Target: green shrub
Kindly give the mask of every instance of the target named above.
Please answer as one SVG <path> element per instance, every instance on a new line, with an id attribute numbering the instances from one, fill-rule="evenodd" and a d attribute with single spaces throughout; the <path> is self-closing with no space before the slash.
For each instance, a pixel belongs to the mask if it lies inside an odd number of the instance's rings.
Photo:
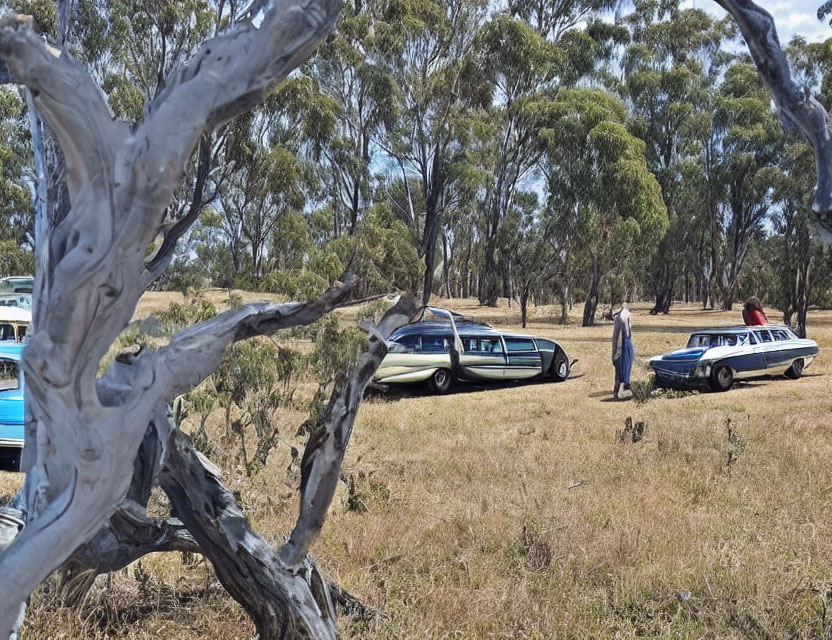
<path id="1" fill-rule="evenodd" d="M 655 389 L 655 379 L 653 375 L 646 381 L 635 381 L 631 382 L 630 390 L 631 390 L 634 400 L 638 403 L 645 403 L 651 398 Z"/>

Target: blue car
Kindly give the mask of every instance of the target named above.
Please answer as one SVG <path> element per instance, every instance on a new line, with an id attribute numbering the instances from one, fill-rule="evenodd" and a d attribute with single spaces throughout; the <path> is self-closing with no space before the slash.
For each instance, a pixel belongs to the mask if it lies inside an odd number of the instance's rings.
<path id="1" fill-rule="evenodd" d="M 17 470 L 19 466 L 20 455 L 24 442 L 24 379 L 20 361 L 24 344 L 12 341 L 2 341 L 0 345 L 0 468 Z"/>
<path id="2" fill-rule="evenodd" d="M 651 359 L 649 363 L 655 374 L 656 387 L 672 387 L 692 385 L 707 385 L 717 391 L 726 391 L 732 387 L 735 380 L 744 380 L 772 376 L 784 376 L 794 379 L 799 378 L 819 352 L 817 343 L 812 340 L 798 338 L 787 325 L 765 325 L 705 329 L 692 333 L 686 347 Z"/>

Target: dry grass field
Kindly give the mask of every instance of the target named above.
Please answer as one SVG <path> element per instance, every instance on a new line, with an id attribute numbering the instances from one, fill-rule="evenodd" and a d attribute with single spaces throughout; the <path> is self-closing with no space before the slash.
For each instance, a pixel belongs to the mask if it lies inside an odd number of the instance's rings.
<path id="1" fill-rule="evenodd" d="M 343 620 L 345 638 L 528 639 L 567 638 L 831 638 L 832 634 L 832 312 L 811 313 L 808 332 L 822 347 L 821 355 L 798 382 L 780 379 L 740 384 L 730 392 L 654 398 L 645 403 L 611 401 L 610 324 L 581 329 L 577 308 L 571 325 L 554 325 L 555 308 L 533 308 L 527 332 L 557 339 L 579 363 L 573 378 L 564 383 L 509 384 L 493 388 L 459 386 L 451 396 L 433 397 L 419 391 L 371 397 L 362 408 L 344 472 L 356 486 L 350 508 L 339 498 L 313 551 L 332 578 L 383 614 L 366 624 Z M 24 638 L 251 638 L 254 631 L 239 607 L 222 592 L 205 563 L 184 566 L 178 554 L 145 558 L 141 564 L 104 580 L 79 613 L 57 608 L 46 590 L 36 595 Z M 286 413 L 285 438 L 264 469 L 250 480 L 238 469 L 227 469 L 225 479 L 241 496 L 255 528 L 277 543 L 295 518 L 297 475 L 290 465 L 289 446 L 303 415 Z M 676 305 L 669 316 L 650 317 L 646 305 L 635 305 L 633 323 L 637 357 L 634 379 L 647 380 L 646 358 L 683 345 L 691 328 L 740 323 L 740 310 L 726 313 Z M 502 329 L 519 330 L 517 307 L 479 308 L 474 301 L 436 301 Z M 616 435 L 628 417 L 647 425 L 640 442 L 618 442 Z M 138 316 L 164 309 L 173 294 L 147 294 Z M 12 495 L 20 480 L 17 475 L 0 473 L 0 496 Z M 222 304 L 225 293 L 213 292 L 215 302 Z"/>

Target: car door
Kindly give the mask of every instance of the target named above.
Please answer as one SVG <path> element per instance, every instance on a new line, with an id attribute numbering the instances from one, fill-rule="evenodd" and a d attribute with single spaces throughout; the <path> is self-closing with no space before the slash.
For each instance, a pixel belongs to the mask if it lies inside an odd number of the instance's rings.
<path id="1" fill-rule="evenodd" d="M 507 358 L 505 373 L 505 379 L 521 379 L 533 377 L 540 374 L 542 370 L 542 358 L 533 339 L 522 337 L 503 336 Z"/>
<path id="2" fill-rule="evenodd" d="M 494 380 L 503 378 L 506 361 L 502 342 L 499 336 L 467 336 L 460 338 L 463 345 L 463 352 L 460 357 L 460 364 L 465 378 L 472 380 Z"/>
<path id="3" fill-rule="evenodd" d="M 781 373 L 785 371 L 791 365 L 795 358 L 800 352 L 799 348 L 788 333 L 781 329 L 769 329 L 774 342 L 765 353 L 766 365 L 770 373 L 776 372 Z"/>
<path id="4" fill-rule="evenodd" d="M 761 328 L 757 329 L 755 327 L 753 334 L 756 339 L 757 343 L 754 347 L 754 351 L 759 357 L 757 363 L 758 371 L 763 372 L 767 369 L 773 367 L 776 360 L 779 345 L 775 342 L 770 329 Z"/>

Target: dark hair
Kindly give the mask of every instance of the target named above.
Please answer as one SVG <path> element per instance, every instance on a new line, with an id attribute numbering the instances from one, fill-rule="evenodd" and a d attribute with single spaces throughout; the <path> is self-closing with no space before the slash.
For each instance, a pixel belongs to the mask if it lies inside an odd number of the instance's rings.
<path id="1" fill-rule="evenodd" d="M 752 296 L 747 299 L 745 303 L 744 308 L 749 312 L 754 310 L 762 312 L 763 308 L 760 300 L 756 297 Z"/>

